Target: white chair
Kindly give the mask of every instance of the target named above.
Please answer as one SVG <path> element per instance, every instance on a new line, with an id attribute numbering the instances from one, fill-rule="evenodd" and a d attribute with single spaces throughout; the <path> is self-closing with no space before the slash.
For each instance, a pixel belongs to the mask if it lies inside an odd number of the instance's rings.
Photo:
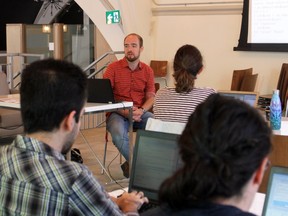
<path id="1" fill-rule="evenodd" d="M 157 119 L 149 118 L 147 122 L 146 127 L 145 129 L 148 130 L 162 132 L 177 134 L 181 134 L 182 133 L 184 129 L 186 124 L 184 123 L 174 122 L 170 122 L 164 121 Z"/>

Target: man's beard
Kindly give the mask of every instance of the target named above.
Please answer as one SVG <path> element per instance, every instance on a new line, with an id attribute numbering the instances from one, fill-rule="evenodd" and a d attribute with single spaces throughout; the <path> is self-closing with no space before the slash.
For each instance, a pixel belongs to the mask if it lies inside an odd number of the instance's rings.
<path id="1" fill-rule="evenodd" d="M 67 135 L 66 140 L 62 149 L 61 153 L 63 154 L 67 154 L 71 149 L 75 140 L 77 135 L 78 135 L 78 124 L 75 124 L 73 129 L 69 135 Z"/>
<path id="2" fill-rule="evenodd" d="M 127 61 L 132 62 L 136 61 L 139 57 L 139 55 L 132 55 L 134 54 L 130 55 L 128 54 L 124 57 L 126 57 Z"/>

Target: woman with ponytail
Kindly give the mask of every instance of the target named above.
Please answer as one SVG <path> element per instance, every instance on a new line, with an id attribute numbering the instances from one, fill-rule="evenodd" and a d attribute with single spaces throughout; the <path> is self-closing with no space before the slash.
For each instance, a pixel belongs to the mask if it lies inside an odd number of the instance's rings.
<path id="1" fill-rule="evenodd" d="M 195 87 L 195 81 L 198 75 L 202 72 L 203 68 L 203 58 L 199 50 L 195 46 L 191 45 L 184 45 L 178 49 L 175 55 L 173 63 L 174 74 L 173 75 L 175 79 L 175 87 L 167 87 L 159 90 L 155 97 L 154 105 L 153 109 L 155 118 L 164 121 L 175 122 L 179 122 L 186 123 L 191 113 L 195 110 L 196 106 L 202 102 L 211 94 L 215 93 L 214 89 L 206 87 Z"/>

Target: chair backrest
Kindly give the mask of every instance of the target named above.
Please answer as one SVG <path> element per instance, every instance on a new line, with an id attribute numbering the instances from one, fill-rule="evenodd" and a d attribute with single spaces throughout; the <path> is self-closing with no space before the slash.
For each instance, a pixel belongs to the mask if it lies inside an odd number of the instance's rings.
<path id="1" fill-rule="evenodd" d="M 0 71 L 0 95 L 6 95 L 10 93 L 9 88 L 7 81 L 6 75 L 5 73 Z"/>
<path id="2" fill-rule="evenodd" d="M 235 91 L 239 91 L 241 87 L 242 82 L 245 76 L 248 75 L 252 75 L 253 69 L 254 68 L 247 68 L 249 69 L 234 70 L 233 73 L 231 85 L 231 90 Z"/>
<path id="3" fill-rule="evenodd" d="M 147 121 L 145 130 L 146 129 L 147 130 L 162 132 L 176 134 L 181 134 L 184 129 L 186 124 L 185 123 L 173 122 L 168 122 L 157 119 L 151 118 L 150 117 Z"/>
<path id="4" fill-rule="evenodd" d="M 288 63 L 283 63 L 281 69 L 281 70 L 278 81 L 277 88 L 278 90 L 279 88 L 279 94 L 282 106 L 282 109 L 284 109 L 286 102 L 288 98 Z"/>
<path id="5" fill-rule="evenodd" d="M 255 89 L 256 84 L 258 76 L 258 74 L 252 74 L 250 75 L 245 75 L 243 79 L 240 87 L 240 91 L 249 91 L 253 92 Z"/>
<path id="6" fill-rule="evenodd" d="M 154 72 L 154 76 L 157 77 L 165 77 L 167 75 L 167 71 L 168 61 L 152 60 L 151 59 L 150 66 L 153 70 Z"/>

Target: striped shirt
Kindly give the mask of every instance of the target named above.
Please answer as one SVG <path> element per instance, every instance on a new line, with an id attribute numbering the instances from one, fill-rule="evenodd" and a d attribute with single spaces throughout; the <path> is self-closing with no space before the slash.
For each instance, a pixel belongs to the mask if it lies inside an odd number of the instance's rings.
<path id="1" fill-rule="evenodd" d="M 110 198 L 93 175 L 84 165 L 70 161 L 66 161 L 62 155 L 45 144 L 34 139 L 18 135 L 12 144 L 0 147 L 0 215 L 35 215 L 39 216 L 48 215 L 87 215 L 124 215 Z"/>
<path id="2" fill-rule="evenodd" d="M 124 58 L 120 60 L 112 63 L 111 63 L 107 68 L 102 78 L 109 78 L 111 82 L 114 94 L 115 100 L 118 101 L 133 101 L 134 106 L 138 107 L 142 106 L 146 99 L 146 94 L 151 93 L 155 94 L 154 75 L 153 70 L 149 66 L 142 62 L 139 62 L 138 67 L 133 71 L 129 68 L 127 60 Z"/>
<path id="3" fill-rule="evenodd" d="M 175 88 L 169 87 L 158 90 L 156 94 L 155 100 L 153 108 L 155 118 L 164 121 L 175 122 L 179 122 L 186 123 L 189 117 L 194 111 L 198 104 L 202 102 L 210 95 L 217 92 L 211 88 L 194 88 L 191 92 L 187 93 L 176 93 Z"/>

